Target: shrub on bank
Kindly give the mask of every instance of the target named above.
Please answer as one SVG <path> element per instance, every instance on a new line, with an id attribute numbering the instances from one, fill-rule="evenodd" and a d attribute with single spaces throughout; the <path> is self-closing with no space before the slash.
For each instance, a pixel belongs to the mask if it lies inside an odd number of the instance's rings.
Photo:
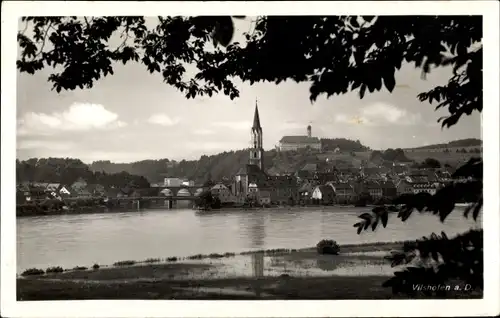
<path id="1" fill-rule="evenodd" d="M 160 258 L 149 258 L 144 261 L 146 263 L 157 263 L 161 261 Z"/>
<path id="2" fill-rule="evenodd" d="M 335 240 L 321 240 L 317 245 L 316 247 L 319 254 L 323 254 L 338 255 L 340 251 L 340 247 Z"/>
<path id="3" fill-rule="evenodd" d="M 21 276 L 26 276 L 39 275 L 43 275 L 45 273 L 44 270 L 35 268 L 31 268 L 22 272 Z"/>
<path id="4" fill-rule="evenodd" d="M 84 266 L 77 266 L 72 269 L 76 271 L 81 270 L 87 270 L 88 268 Z"/>
<path id="5" fill-rule="evenodd" d="M 126 260 L 124 261 L 119 261 L 114 263 L 113 265 L 116 266 L 128 266 L 136 264 L 136 261 L 130 260 Z"/>
<path id="6" fill-rule="evenodd" d="M 217 253 L 212 253 L 207 256 L 210 258 L 223 258 L 224 256 L 224 255 Z"/>
<path id="7" fill-rule="evenodd" d="M 188 257 L 189 260 L 194 260 L 203 259 L 205 256 L 201 254 L 196 254 L 198 255 L 193 255 Z"/>
<path id="8" fill-rule="evenodd" d="M 58 266 L 54 267 L 50 267 L 46 269 L 46 273 L 60 273 L 64 272 L 64 269 L 62 267 Z"/>
<path id="9" fill-rule="evenodd" d="M 176 262 L 178 260 L 177 257 L 168 257 L 167 260 L 169 262 Z"/>
<path id="10" fill-rule="evenodd" d="M 101 267 L 97 264 L 95 264 L 91 267 L 95 270 L 96 270 L 100 268 Z"/>

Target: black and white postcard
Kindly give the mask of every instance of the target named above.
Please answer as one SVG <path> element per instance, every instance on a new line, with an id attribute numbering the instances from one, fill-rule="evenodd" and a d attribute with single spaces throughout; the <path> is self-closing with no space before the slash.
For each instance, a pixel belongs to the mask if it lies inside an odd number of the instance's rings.
<path id="1" fill-rule="evenodd" d="M 6 1 L 2 7 L 2 44 L 1 315 L 8 317 L 210 317 L 471 316 L 499 314 L 499 81 L 499 5 L 497 1 L 199 2 L 42 2 Z"/>

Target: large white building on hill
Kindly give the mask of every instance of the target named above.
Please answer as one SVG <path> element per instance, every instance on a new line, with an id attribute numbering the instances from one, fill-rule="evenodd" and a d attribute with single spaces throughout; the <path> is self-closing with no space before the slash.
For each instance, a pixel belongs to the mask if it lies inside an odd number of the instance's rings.
<path id="1" fill-rule="evenodd" d="M 321 150 L 321 143 L 318 137 L 312 137 L 311 127 L 310 124 L 307 128 L 307 136 L 283 136 L 279 143 L 279 147 L 280 151 L 289 151 L 303 149 L 308 148 L 312 149 Z"/>

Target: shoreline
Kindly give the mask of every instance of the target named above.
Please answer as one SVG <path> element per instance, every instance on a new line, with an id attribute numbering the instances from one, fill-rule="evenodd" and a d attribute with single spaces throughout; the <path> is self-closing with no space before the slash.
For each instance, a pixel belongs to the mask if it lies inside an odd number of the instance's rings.
<path id="1" fill-rule="evenodd" d="M 23 269 L 22 272 L 17 274 L 19 280 L 30 277 L 41 277 L 50 275 L 56 273 L 68 273 L 78 271 L 94 271 L 102 268 L 111 269 L 124 269 L 128 267 L 135 267 L 146 266 L 152 264 L 187 264 L 185 262 L 222 259 L 240 256 L 250 256 L 258 254 L 265 256 L 279 257 L 296 253 L 298 254 L 305 253 L 317 253 L 316 247 L 302 247 L 304 248 L 292 249 L 281 248 L 261 250 L 252 250 L 236 253 L 232 252 L 203 254 L 198 254 L 182 257 L 173 256 L 163 257 L 153 257 L 142 260 L 125 260 L 117 261 L 112 264 L 95 264 L 87 266 L 78 265 L 72 268 L 63 268 L 57 265 L 51 266 L 46 269 L 32 268 Z M 380 242 L 370 243 L 348 244 L 340 245 L 340 255 L 346 255 L 353 253 L 369 253 L 390 251 L 402 247 L 404 241 L 396 241 L 392 242 Z M 33 274 L 27 272 L 32 270 Z M 38 274 L 34 273 L 36 269 Z M 23 275 L 26 271 L 27 275 Z"/>
<path id="2" fill-rule="evenodd" d="M 403 242 L 379 242 L 366 244 L 351 244 L 341 245 L 339 255 L 318 254 L 314 247 L 291 250 L 279 249 L 260 251 L 249 251 L 237 254 L 233 253 L 219 254 L 224 256 L 217 259 L 204 255 L 190 261 L 186 258 L 164 263 L 159 259 L 151 259 L 131 264 L 120 266 L 103 267 L 99 269 L 76 270 L 17 278 L 17 301 L 40 300 L 137 299 L 215 300 L 300 299 L 407 299 L 411 297 L 400 295 L 394 295 L 391 289 L 382 286 L 400 267 L 388 272 L 375 272 L 374 268 L 391 268 L 381 252 L 375 255 L 369 252 L 380 251 L 388 252 L 392 249 L 400 247 Z M 467 292 L 451 292 L 441 299 L 460 298 L 464 299 L 483 298 L 481 289 Z M 411 299 L 419 298 L 436 299 L 436 296 L 414 295 Z M 260 272 L 256 272 L 258 265 L 258 259 L 262 261 Z M 247 257 L 253 254 L 262 254 L 262 258 Z"/>
<path id="3" fill-rule="evenodd" d="M 207 210 L 206 211 L 189 208 L 174 208 L 170 209 L 161 206 L 155 207 L 137 209 L 125 208 L 90 207 L 83 207 L 80 209 L 58 210 L 40 211 L 40 213 L 28 213 L 23 215 L 16 212 L 16 218 L 24 218 L 48 216 L 67 215 L 103 214 L 112 213 L 142 213 L 151 211 L 166 210 L 174 210 L 187 209 L 200 214 L 211 214 L 229 212 L 237 212 L 257 210 L 285 210 L 308 209 L 322 209 L 326 210 L 336 208 L 344 209 L 349 208 L 356 208 L 363 209 L 376 207 L 376 205 L 367 205 L 363 207 L 359 207 L 354 205 L 307 205 L 303 206 L 283 206 L 261 207 L 226 207 L 217 209 Z M 20 207 L 17 205 L 16 209 Z"/>

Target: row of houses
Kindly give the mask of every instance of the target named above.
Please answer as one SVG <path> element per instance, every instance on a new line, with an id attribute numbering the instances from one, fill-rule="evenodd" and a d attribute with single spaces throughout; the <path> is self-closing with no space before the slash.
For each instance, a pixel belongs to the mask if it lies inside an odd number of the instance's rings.
<path id="1" fill-rule="evenodd" d="M 79 180 L 69 185 L 58 183 L 24 182 L 17 184 L 17 194 L 16 196 L 18 204 L 29 202 L 55 198 L 62 199 L 68 199 L 73 198 L 84 199 L 100 197 L 115 198 L 125 197 L 158 196 L 159 188 L 142 189 L 130 188 L 131 187 L 117 188 L 113 187 L 107 188 L 99 184 L 88 184 L 83 180 Z"/>

